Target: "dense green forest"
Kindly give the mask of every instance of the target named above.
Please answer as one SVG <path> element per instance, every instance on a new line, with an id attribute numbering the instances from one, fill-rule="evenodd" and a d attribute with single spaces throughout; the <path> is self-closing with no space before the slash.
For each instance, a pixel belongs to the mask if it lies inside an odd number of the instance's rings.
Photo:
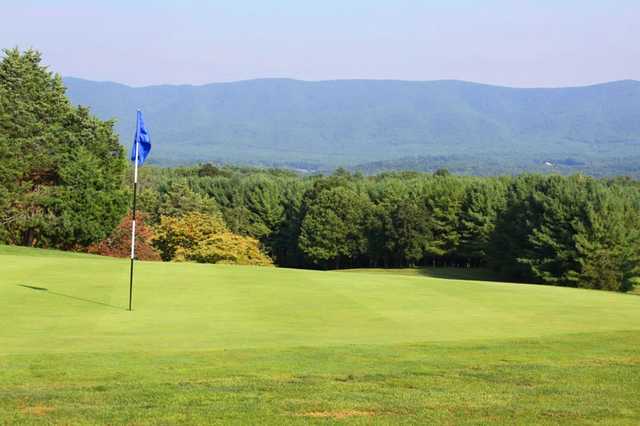
<path id="1" fill-rule="evenodd" d="M 458 81 L 403 81 L 381 80 L 306 81 L 269 79 L 200 85 L 129 87 L 121 84 L 65 78 L 72 103 L 89 106 L 101 119 L 117 119 L 116 130 L 124 140 L 130 140 L 135 124 L 135 109 L 142 108 L 154 135 L 154 156 L 149 160 L 159 165 L 171 166 L 202 162 L 219 162 L 268 167 L 272 166 L 327 172 L 339 166 L 358 169 L 372 173 L 391 169 L 429 171 L 444 167 L 459 173 L 486 175 L 544 171 L 546 161 L 558 165 L 560 171 L 605 175 L 627 174 L 629 166 L 636 177 L 640 175 L 637 165 L 640 158 L 640 82 L 628 80 L 576 88 L 530 89 L 501 87 Z M 618 168 L 617 163 L 631 157 L 636 159 Z"/>
<path id="2" fill-rule="evenodd" d="M 370 175 L 393 171 L 415 171 L 432 173 L 439 169 L 445 168 L 452 173 L 470 176 L 488 176 L 509 175 L 513 176 L 524 173 L 559 174 L 563 175 L 582 174 L 597 177 L 605 177 L 628 176 L 636 179 L 640 178 L 640 156 L 621 152 L 619 157 L 601 156 L 566 156 L 558 155 L 540 156 L 530 159 L 524 159 L 516 153 L 505 152 L 499 155 L 476 154 L 472 155 L 427 155 L 401 158 L 393 160 L 378 161 L 360 164 L 347 168 L 352 171 L 357 171 Z"/>
<path id="3" fill-rule="evenodd" d="M 599 180 L 581 175 L 561 176 L 524 175 L 516 177 L 479 178 L 454 176 L 443 170 L 430 174 L 407 172 L 387 173 L 369 177 L 340 170 L 329 176 L 301 177 L 287 171 L 217 167 L 206 164 L 198 167 L 164 168 L 146 167 L 142 176 L 141 206 L 149 214 L 149 224 L 158 223 L 162 217 L 197 211 L 221 215 L 232 232 L 257 238 L 279 266 L 314 268 L 370 267 L 392 267 L 426 265 L 468 267 L 491 266 L 512 280 L 583 287 L 629 290 L 638 272 L 640 209 L 640 184 L 628 179 Z"/>
<path id="4" fill-rule="evenodd" d="M 507 280 L 623 291 L 631 289 L 640 271 L 640 183 L 627 178 L 598 179 L 578 174 L 570 176 L 530 174 L 513 177 L 469 177 L 452 175 L 444 168 L 433 173 L 391 172 L 369 176 L 340 169 L 329 175 L 301 175 L 285 170 L 206 165 L 170 168 L 144 166 L 140 176 L 140 252 L 150 259 L 237 263 L 302 268 L 392 267 L 424 265 L 462 267 L 488 266 L 503 274 Z M 117 255 L 125 253 L 130 242 L 127 230 L 130 173 L 111 123 L 94 118 L 86 108 L 72 106 L 66 97 L 62 80 L 42 66 L 37 51 L 6 50 L 0 67 L 0 242 Z"/>

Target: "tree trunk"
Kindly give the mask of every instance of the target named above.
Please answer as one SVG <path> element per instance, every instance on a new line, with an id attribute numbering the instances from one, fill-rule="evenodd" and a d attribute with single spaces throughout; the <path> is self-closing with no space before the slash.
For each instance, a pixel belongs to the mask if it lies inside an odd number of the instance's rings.
<path id="1" fill-rule="evenodd" d="M 23 238 L 22 245 L 25 246 L 33 246 L 34 240 L 34 232 L 33 228 L 28 228 L 23 234 Z"/>

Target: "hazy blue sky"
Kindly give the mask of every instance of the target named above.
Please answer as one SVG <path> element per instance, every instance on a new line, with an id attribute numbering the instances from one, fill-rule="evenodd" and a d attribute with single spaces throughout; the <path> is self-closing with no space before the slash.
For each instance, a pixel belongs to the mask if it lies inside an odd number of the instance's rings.
<path id="1" fill-rule="evenodd" d="M 310 80 L 360 78 L 423 80 L 458 79 L 513 86 L 553 86 L 580 85 L 619 79 L 640 79 L 640 0 L 317 0 L 153 1 L 3 0 L 0 30 L 0 47 L 33 47 L 43 52 L 52 69 L 64 75 L 142 85 L 166 83 L 202 83 L 268 77 L 287 77 Z"/>

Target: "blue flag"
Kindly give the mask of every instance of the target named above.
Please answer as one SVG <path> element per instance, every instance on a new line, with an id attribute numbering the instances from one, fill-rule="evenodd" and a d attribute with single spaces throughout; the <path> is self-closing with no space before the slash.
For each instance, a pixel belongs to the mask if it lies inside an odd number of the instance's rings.
<path id="1" fill-rule="evenodd" d="M 138 165 L 142 165 L 149 154 L 151 149 L 151 142 L 150 137 L 146 128 L 145 127 L 141 111 L 137 110 L 137 120 L 135 136 L 134 143 L 132 148 L 131 157 L 131 161 L 136 161 L 135 155 L 136 151 L 136 145 L 138 145 Z"/>

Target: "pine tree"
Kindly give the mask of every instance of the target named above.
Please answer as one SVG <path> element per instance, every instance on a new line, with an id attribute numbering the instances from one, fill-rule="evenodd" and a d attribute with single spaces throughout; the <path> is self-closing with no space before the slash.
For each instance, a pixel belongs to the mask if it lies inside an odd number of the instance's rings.
<path id="1" fill-rule="evenodd" d="M 54 75 L 41 65 L 41 54 L 32 50 L 21 52 L 17 49 L 4 50 L 4 57 L 0 62 L 0 152 L 2 159 L 0 170 L 0 187 L 4 188 L 1 192 L 0 235 L 6 242 L 31 246 L 69 248 L 88 245 L 106 237 L 117 225 L 127 208 L 127 197 L 122 185 L 125 171 L 124 151 L 113 131 L 113 123 L 101 121 L 91 116 L 86 108 L 73 106 L 65 96 L 65 89 L 59 75 Z"/>
<path id="2" fill-rule="evenodd" d="M 471 266 L 477 266 L 483 264 L 486 260 L 489 249 L 489 243 L 495 228 L 498 213 L 504 209 L 506 201 L 506 188 L 502 179 L 487 179 L 485 180 L 475 180 L 466 190 L 461 205 L 459 226 L 460 242 L 458 253 Z"/>

